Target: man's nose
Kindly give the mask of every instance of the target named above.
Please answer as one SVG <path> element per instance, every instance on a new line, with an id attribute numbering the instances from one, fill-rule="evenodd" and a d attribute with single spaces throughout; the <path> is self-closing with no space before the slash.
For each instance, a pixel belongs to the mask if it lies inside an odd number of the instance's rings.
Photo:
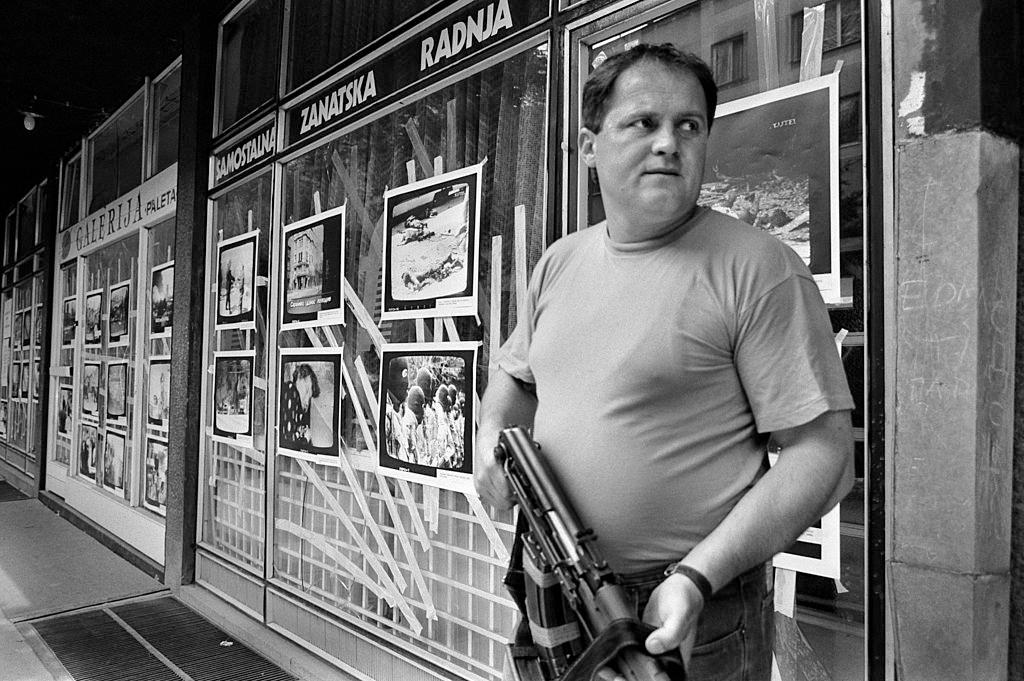
<path id="1" fill-rule="evenodd" d="M 652 139 L 652 152 L 659 155 L 668 154 L 678 154 L 678 140 L 673 126 L 661 125 L 655 132 Z"/>

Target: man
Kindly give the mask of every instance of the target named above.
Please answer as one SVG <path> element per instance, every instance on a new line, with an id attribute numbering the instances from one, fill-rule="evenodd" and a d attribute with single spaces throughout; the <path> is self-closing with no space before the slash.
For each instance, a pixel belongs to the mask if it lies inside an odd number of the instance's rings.
<path id="1" fill-rule="evenodd" d="M 607 220 L 555 242 L 533 272 L 525 313 L 500 352 L 482 403 L 474 481 L 483 499 L 502 508 L 511 505 L 511 495 L 493 455 L 498 431 L 511 423 L 530 427 L 584 522 L 595 529 L 601 551 L 637 600 L 638 616 L 656 628 L 645 644 L 656 655 L 678 646 L 692 678 L 769 679 L 772 599 L 763 564 L 848 493 L 852 482 L 851 399 L 826 312 L 812 276 L 796 254 L 774 237 L 732 218 L 696 205 L 718 92 L 707 65 L 669 45 L 641 45 L 609 59 L 594 71 L 584 88 L 579 155 L 598 175 Z M 769 436 L 783 449 L 777 465 L 766 471 L 765 452 Z"/>

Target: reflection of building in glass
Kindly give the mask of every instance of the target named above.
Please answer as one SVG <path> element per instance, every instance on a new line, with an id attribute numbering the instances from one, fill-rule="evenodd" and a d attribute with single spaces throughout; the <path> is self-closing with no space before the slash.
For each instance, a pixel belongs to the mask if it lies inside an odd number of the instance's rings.
<path id="1" fill-rule="evenodd" d="M 322 275 L 321 268 L 317 266 L 317 251 L 315 243 L 308 230 L 291 236 L 289 242 L 288 270 L 289 274 L 288 287 L 289 291 L 297 291 L 322 285 Z"/>

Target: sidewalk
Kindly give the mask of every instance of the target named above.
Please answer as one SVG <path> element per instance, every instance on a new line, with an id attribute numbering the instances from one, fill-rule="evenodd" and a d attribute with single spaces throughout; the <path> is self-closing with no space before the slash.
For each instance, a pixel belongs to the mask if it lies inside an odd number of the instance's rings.
<path id="1" fill-rule="evenodd" d="M 64 678 L 31 627 L 24 623 L 38 618 L 151 594 L 170 593 L 161 583 L 140 571 L 35 499 L 22 498 L 0 502 L 0 681 L 47 681 Z M 2 498 L 15 497 L 7 484 L 0 482 L 7 493 Z M 40 653 L 56 671 L 56 676 L 40 658 Z"/>

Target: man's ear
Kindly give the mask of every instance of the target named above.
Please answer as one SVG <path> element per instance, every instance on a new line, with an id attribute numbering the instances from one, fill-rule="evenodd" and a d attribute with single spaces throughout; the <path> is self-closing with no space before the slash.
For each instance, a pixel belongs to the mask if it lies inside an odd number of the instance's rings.
<path id="1" fill-rule="evenodd" d="M 591 168 L 596 168 L 596 133 L 585 127 L 581 127 L 578 136 L 578 148 L 580 157 L 587 166 Z"/>

